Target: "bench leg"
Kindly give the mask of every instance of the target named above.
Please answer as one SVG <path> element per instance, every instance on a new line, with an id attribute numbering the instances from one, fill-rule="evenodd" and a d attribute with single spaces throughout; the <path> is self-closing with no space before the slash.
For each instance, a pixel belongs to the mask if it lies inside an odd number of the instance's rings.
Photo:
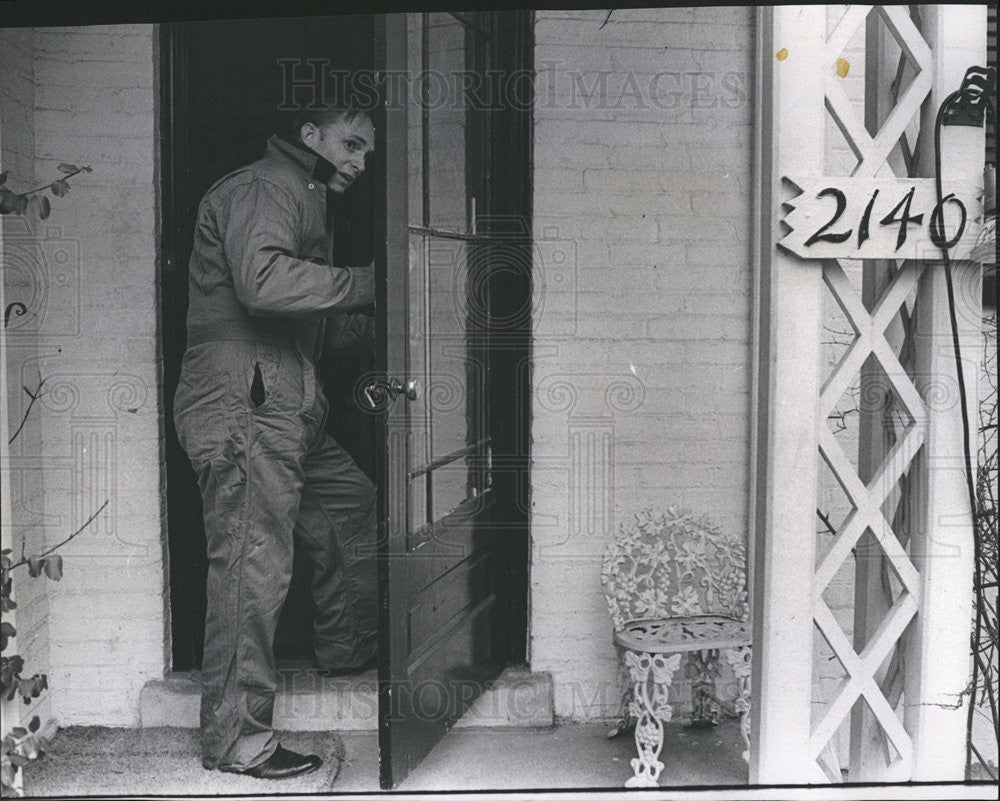
<path id="1" fill-rule="evenodd" d="M 692 710 L 691 721 L 692 725 L 703 723 L 718 724 L 720 709 L 715 696 L 715 680 L 719 675 L 719 649 L 705 650 L 690 652 L 685 674 L 692 679 Z"/>
<path id="2" fill-rule="evenodd" d="M 638 757 L 631 760 L 634 775 L 626 781 L 626 787 L 658 787 L 658 778 L 664 766 L 659 757 L 663 743 L 663 724 L 671 719 L 672 711 L 668 701 L 669 688 L 680 662 L 681 654 L 675 654 L 668 657 L 661 654 L 638 653 L 629 651 L 626 655 L 626 661 L 634 688 L 633 696 L 634 712 L 637 722 L 634 734 Z"/>
<path id="3" fill-rule="evenodd" d="M 746 748 L 742 755 L 745 762 L 749 763 L 750 745 L 750 737 L 751 681 L 752 649 L 750 645 L 738 648 L 726 649 L 726 660 L 732 667 L 737 681 L 739 694 L 734 703 L 737 712 L 741 715 L 740 724 L 740 729 Z"/>

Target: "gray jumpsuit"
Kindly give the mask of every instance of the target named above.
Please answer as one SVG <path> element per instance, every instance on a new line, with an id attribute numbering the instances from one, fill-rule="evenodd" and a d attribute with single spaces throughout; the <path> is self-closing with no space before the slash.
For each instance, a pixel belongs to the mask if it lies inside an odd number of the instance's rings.
<path id="1" fill-rule="evenodd" d="M 372 267 L 333 268 L 325 180 L 333 166 L 306 147 L 272 136 L 265 158 L 223 177 L 206 194 L 199 207 L 189 278 L 188 342 L 174 404 L 178 437 L 196 472 L 202 496 L 209 563 L 201 712 L 203 765 L 242 770 L 266 760 L 277 746 L 271 725 L 277 676 L 273 652 L 274 632 L 292 575 L 293 535 L 306 550 L 314 567 L 312 590 L 317 609 L 314 644 L 318 664 L 327 667 L 352 667 L 370 660 L 376 653 L 375 488 L 342 448 L 323 431 L 328 405 L 317 379 L 317 361 L 325 340 L 343 345 L 371 334 L 370 317 L 350 312 L 373 302 Z"/>

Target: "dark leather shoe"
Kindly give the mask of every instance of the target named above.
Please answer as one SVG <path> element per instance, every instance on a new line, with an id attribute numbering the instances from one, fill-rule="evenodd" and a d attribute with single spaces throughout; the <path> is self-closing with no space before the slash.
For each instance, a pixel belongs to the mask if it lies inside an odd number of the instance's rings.
<path id="1" fill-rule="evenodd" d="M 232 770 L 226 771 L 263 779 L 283 779 L 306 774 L 317 770 L 322 764 L 322 759 L 316 755 L 303 755 L 284 748 L 279 744 L 276 750 L 267 760 L 256 766 L 243 770 Z"/>
<path id="2" fill-rule="evenodd" d="M 359 674 L 377 667 L 378 660 L 377 656 L 360 665 L 352 667 L 324 668 L 317 665 L 317 671 L 321 677 L 340 677 Z"/>

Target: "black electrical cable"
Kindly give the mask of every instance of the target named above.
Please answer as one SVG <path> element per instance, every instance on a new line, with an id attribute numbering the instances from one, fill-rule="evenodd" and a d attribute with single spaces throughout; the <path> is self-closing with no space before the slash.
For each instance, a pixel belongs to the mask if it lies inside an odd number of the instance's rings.
<path id="1" fill-rule="evenodd" d="M 967 724 L 966 777 L 971 770 L 971 733 L 980 664 L 980 658 L 977 649 L 982 629 L 982 611 L 977 595 L 982 591 L 982 556 L 980 524 L 971 453 L 971 432 L 957 320 L 953 280 L 950 257 L 945 237 L 943 214 L 944 199 L 942 185 L 940 136 L 944 115 L 950 107 L 962 94 L 961 88 L 947 96 L 940 106 L 936 117 L 934 135 L 935 159 L 935 182 L 937 203 L 936 214 L 932 216 L 930 222 L 932 242 L 941 250 L 945 274 L 951 330 L 955 359 L 963 429 L 963 443 L 966 471 L 966 482 L 972 520 L 974 551 L 974 579 L 977 596 L 975 626 L 971 639 L 973 658 L 973 674 L 971 684 L 971 696 Z M 987 691 L 995 722 L 997 709 L 992 686 L 987 683 Z"/>

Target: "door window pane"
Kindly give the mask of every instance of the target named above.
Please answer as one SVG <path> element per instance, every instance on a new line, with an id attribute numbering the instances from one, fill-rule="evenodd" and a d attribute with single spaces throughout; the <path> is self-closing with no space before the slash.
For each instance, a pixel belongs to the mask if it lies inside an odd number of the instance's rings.
<path id="1" fill-rule="evenodd" d="M 422 22 L 424 14 L 407 14 L 407 67 L 408 73 L 407 94 L 408 164 L 408 209 L 409 225 L 424 226 L 423 195 L 423 119 L 421 98 L 422 86 L 423 28 Z"/>
<path id="2" fill-rule="evenodd" d="M 482 368 L 469 351 L 466 293 L 467 287 L 468 246 L 464 241 L 430 238 L 427 251 L 428 313 L 429 368 L 426 400 L 431 420 L 431 459 L 437 461 L 476 442 L 476 410 L 480 395 L 477 388 L 482 378 Z"/>
<path id="3" fill-rule="evenodd" d="M 427 14 L 427 70 L 423 77 L 423 99 L 429 117 L 428 148 L 429 223 L 432 227 L 448 231 L 467 232 L 466 132 L 467 122 L 465 88 L 466 66 L 466 26 L 447 13 Z"/>
<path id="4" fill-rule="evenodd" d="M 438 520 L 455 509 L 472 495 L 469 485 L 470 481 L 470 472 L 467 456 L 435 469 L 432 476 L 433 482 L 433 517 Z"/>

